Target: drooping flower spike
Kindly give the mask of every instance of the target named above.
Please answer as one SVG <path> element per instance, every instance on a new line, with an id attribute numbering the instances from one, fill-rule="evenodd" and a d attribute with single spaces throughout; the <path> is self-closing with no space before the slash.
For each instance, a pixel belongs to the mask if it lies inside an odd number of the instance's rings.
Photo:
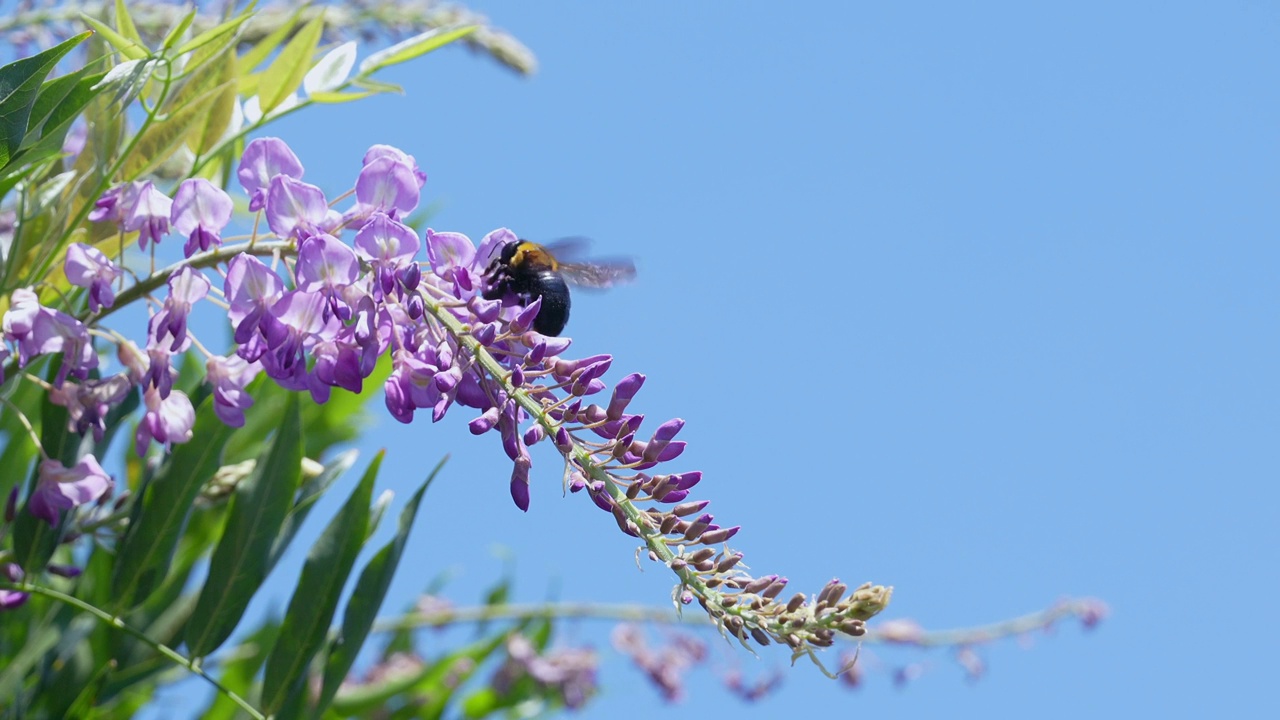
<path id="1" fill-rule="evenodd" d="M 532 331 L 542 302 L 495 296 L 489 265 L 519 238 L 505 227 L 490 233 L 477 245 L 463 234 L 427 229 L 424 243 L 399 219 L 416 207 L 425 178 L 410 155 L 383 145 L 370 150 L 355 181 L 354 201 L 343 213 L 329 207 L 322 189 L 301 181 L 302 165 L 280 139 L 261 139 L 248 145 L 237 173 L 254 209 L 262 211 L 276 239 L 255 238 L 252 251 L 280 253 L 286 260 L 280 274 L 245 251 L 228 260 L 223 287 L 237 349 L 234 357 L 208 360 L 218 417 L 238 425 L 252 400 L 243 389 L 259 370 L 287 389 L 308 391 L 317 402 L 325 402 L 334 386 L 358 392 L 382 355 L 390 355 L 391 371 L 383 386 L 387 410 L 398 420 L 411 423 L 421 409 L 440 422 L 454 407 L 464 407 L 472 434 L 492 434 L 512 464 L 509 486 L 512 500 L 522 511 L 530 508 L 535 480 L 559 475 L 570 492 L 584 494 L 626 534 L 637 539 L 647 557 L 668 567 L 679 578 L 673 597 L 679 607 L 697 601 L 722 631 L 739 639 L 788 645 L 796 655 L 833 644 L 836 634 L 859 636 L 866 620 L 887 604 L 890 589 L 867 584 L 849 594 L 846 585 L 834 579 L 811 597 L 798 593 L 785 600 L 786 577 L 747 574 L 742 555 L 726 545 L 741 529 L 718 522 L 705 502 L 690 499 L 703 474 L 674 466 L 686 447 L 678 438 L 685 420 L 670 418 L 648 431 L 631 406 L 646 381 L 641 373 L 626 374 L 611 388 L 605 377 L 613 364 L 612 356 L 566 357 L 572 341 Z M 187 397 L 173 388 L 169 355 L 187 347 L 187 317 L 209 288 L 195 263 L 209 256 L 196 256 L 170 275 L 170 294 L 150 323 L 146 370 L 130 370 L 131 379 L 141 372 L 147 411 L 135 437 L 140 454 L 154 440 L 167 445 L 188 440 L 195 414 Z M 25 298 L 17 298 L 4 327 L 27 357 L 37 350 L 26 340 L 44 315 Z M 102 197 L 97 214 L 128 226 L 140 188 L 130 186 Z M 536 474 L 531 446 L 549 444 L 564 464 L 553 473 Z M 203 224 L 184 208 L 172 214 L 190 240 Z M 210 191 L 189 185 L 188 194 Z"/>

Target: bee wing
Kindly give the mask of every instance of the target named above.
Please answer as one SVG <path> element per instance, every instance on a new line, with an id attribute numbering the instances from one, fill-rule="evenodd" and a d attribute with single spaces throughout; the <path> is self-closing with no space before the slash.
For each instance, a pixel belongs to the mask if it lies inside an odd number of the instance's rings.
<path id="1" fill-rule="evenodd" d="M 632 280 L 636 274 L 634 262 L 627 258 L 615 258 L 583 263 L 560 263 L 558 270 L 568 282 L 584 288 L 603 289 Z"/>
<path id="2" fill-rule="evenodd" d="M 569 236 L 555 239 L 541 244 L 543 248 L 553 256 L 558 262 L 567 263 L 579 262 L 585 264 L 591 242 L 589 238 L 578 236 Z"/>

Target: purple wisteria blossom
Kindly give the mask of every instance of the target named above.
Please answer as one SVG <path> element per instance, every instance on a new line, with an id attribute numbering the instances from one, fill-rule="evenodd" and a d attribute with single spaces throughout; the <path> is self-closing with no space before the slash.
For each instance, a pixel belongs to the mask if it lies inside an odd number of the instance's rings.
<path id="1" fill-rule="evenodd" d="M 246 254 L 239 254 L 230 261 L 224 284 L 224 292 L 230 305 L 229 317 L 234 327 L 234 341 L 241 346 L 238 353 L 247 360 L 256 361 L 266 349 L 259 331 L 261 324 L 272 306 L 284 291 L 284 285 L 281 279 L 256 257 Z"/>
<path id="2" fill-rule="evenodd" d="M 173 390 L 164 398 L 155 387 L 148 387 L 143 394 L 146 411 L 135 435 L 135 451 L 140 457 L 144 455 L 152 439 L 166 446 L 185 443 L 192 438 L 192 430 L 195 420 L 195 412 L 189 398 L 181 391 Z"/>
<path id="3" fill-rule="evenodd" d="M 356 234 L 354 244 L 357 255 L 371 266 L 373 273 L 373 299 L 382 300 L 384 294 L 396 292 L 401 296 L 416 289 L 421 275 L 421 269 L 414 259 L 421 246 L 421 242 L 414 230 L 380 212 L 374 214 Z"/>
<path id="4" fill-rule="evenodd" d="M 345 290 L 353 285 L 360 276 L 360 263 L 353 249 L 328 233 L 320 233 L 307 238 L 299 244 L 298 259 L 296 270 L 298 289 L 304 292 L 319 293 L 325 297 L 330 310 L 343 320 L 350 320 L 351 308 L 344 297 Z M 358 291 L 353 297 L 361 297 Z"/>
<path id="5" fill-rule="evenodd" d="M 122 196 L 122 212 L 123 218 L 122 229 L 127 232 L 139 232 L 138 242 L 139 248 L 145 250 L 148 242 L 158 243 L 169 231 L 172 200 L 162 192 L 155 188 L 151 181 L 135 183 L 127 188 Z"/>
<path id="6" fill-rule="evenodd" d="M 194 303 L 206 297 L 211 286 L 210 282 L 202 274 L 188 266 L 184 266 L 170 277 L 168 284 L 170 291 L 161 310 L 151 318 L 149 325 L 149 347 L 154 346 L 162 347 L 167 343 L 167 350 L 171 353 L 181 352 L 189 346 L 190 342 L 187 336 L 187 319 Z"/>
<path id="7" fill-rule="evenodd" d="M 95 247 L 81 243 L 74 243 L 67 247 L 64 270 L 68 280 L 72 285 L 89 289 L 88 298 L 90 311 L 96 313 L 104 307 L 111 307 L 116 299 L 112 285 L 124 273 L 107 256 Z"/>
<path id="8" fill-rule="evenodd" d="M 382 144 L 375 144 L 369 148 L 362 160 L 362 165 L 367 166 L 377 159 L 386 157 L 394 160 L 410 168 L 418 188 L 421 189 L 425 184 L 427 177 L 418 165 L 414 157 L 393 146 Z"/>
<path id="9" fill-rule="evenodd" d="M 12 292 L 10 308 L 5 314 L 2 322 L 5 339 L 16 344 L 19 352 L 19 366 L 25 366 L 35 357 L 48 354 L 62 354 L 63 361 L 53 384 L 59 387 L 69 375 L 82 380 L 88 377 L 89 371 L 97 367 L 98 359 L 91 343 L 87 328 L 77 319 L 60 311 L 41 306 L 37 295 L 29 289 L 19 289 Z"/>
<path id="10" fill-rule="evenodd" d="M 374 159 L 364 166 L 356 182 L 356 195 L 358 203 L 358 212 L 367 213 L 380 212 L 395 217 L 401 217 L 413 211 L 418 205 L 420 188 L 412 166 L 389 155 L 383 155 Z"/>
<path id="11" fill-rule="evenodd" d="M 102 469 L 94 455 L 85 455 L 71 468 L 67 468 L 60 462 L 54 459 L 47 459 L 40 462 L 38 482 L 28 501 L 29 511 L 35 516 L 45 520 L 52 526 L 57 524 L 60 512 L 94 501 L 104 496 L 113 486 L 112 478 Z"/>
<path id="12" fill-rule="evenodd" d="M 94 208 L 88 215 L 88 219 L 93 222 L 113 222 L 119 225 L 123 224 L 123 208 L 122 197 L 128 185 L 110 187 L 95 202 Z"/>
<path id="13" fill-rule="evenodd" d="M 237 170 L 237 176 L 242 186 L 249 195 L 249 211 L 256 212 L 266 205 L 268 185 L 276 175 L 284 175 L 297 180 L 302 179 L 304 170 L 302 165 L 296 156 L 283 140 L 276 138 L 259 138 L 250 142 L 246 147 Z"/>
<path id="14" fill-rule="evenodd" d="M 539 653 L 537 647 L 527 638 L 517 633 L 511 636 L 507 642 L 508 661 L 497 671 L 492 681 L 493 688 L 501 695 L 507 695 L 516 684 L 528 678 L 546 690 L 554 691 L 568 709 L 579 709 L 597 692 L 597 677 L 598 659 L 596 653 L 590 649 L 566 648 Z"/>
<path id="15" fill-rule="evenodd" d="M 266 193 L 265 213 L 268 225 L 274 234 L 281 238 L 301 239 L 337 226 L 341 221 L 340 215 L 329 209 L 323 193 L 318 187 L 305 183 L 283 174 L 279 174 L 270 179 Z"/>
<path id="16" fill-rule="evenodd" d="M 213 387 L 214 412 L 222 422 L 231 427 L 243 427 L 245 420 L 244 411 L 253 405 L 253 399 L 244 389 L 262 369 L 257 362 L 251 363 L 238 356 L 227 357 L 214 356 L 209 359 L 206 365 L 206 378 Z"/>
<path id="17" fill-rule="evenodd" d="M 110 409 L 125 399 L 134 385 L 127 374 L 117 374 L 104 379 L 87 380 L 82 383 L 68 381 L 63 383 L 61 387 L 52 388 L 49 392 L 50 402 L 67 408 L 69 417 L 69 430 L 82 435 L 91 430 L 96 441 L 101 441 L 106 430 L 105 421 Z"/>
<path id="18" fill-rule="evenodd" d="M 230 221 L 234 207 L 230 196 L 221 188 L 202 178 L 194 178 L 182 181 L 174 197 L 170 217 L 174 231 L 189 238 L 184 246 L 184 255 L 190 258 L 197 250 L 206 251 L 222 242 L 220 233 Z"/>

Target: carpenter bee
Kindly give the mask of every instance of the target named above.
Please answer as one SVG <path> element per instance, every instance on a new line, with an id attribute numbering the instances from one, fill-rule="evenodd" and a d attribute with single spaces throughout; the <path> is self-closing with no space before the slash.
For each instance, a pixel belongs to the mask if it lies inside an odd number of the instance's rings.
<path id="1" fill-rule="evenodd" d="M 601 289 L 635 278 L 635 266 L 629 259 L 617 259 L 589 262 L 569 262 L 564 259 L 579 256 L 587 243 L 584 238 L 570 238 L 543 245 L 522 239 L 507 243 L 485 271 L 488 287 L 484 294 L 485 299 L 499 299 L 510 293 L 517 297 L 522 305 L 527 305 L 541 297 L 541 306 L 532 328 L 540 334 L 558 336 L 568 322 L 570 311 L 570 284 L 586 288 Z"/>

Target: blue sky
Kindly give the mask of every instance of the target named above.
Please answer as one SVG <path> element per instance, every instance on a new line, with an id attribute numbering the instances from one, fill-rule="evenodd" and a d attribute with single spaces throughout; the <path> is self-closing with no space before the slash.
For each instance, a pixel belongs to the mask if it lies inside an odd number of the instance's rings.
<path id="1" fill-rule="evenodd" d="M 600 255 L 633 254 L 641 273 L 635 285 L 576 299 L 569 333 L 579 354 L 614 353 L 612 381 L 633 370 L 649 376 L 636 405 L 652 419 L 685 418 L 686 467 L 706 472 L 699 490 L 721 523 L 745 526 L 735 543 L 756 573 L 783 573 L 797 590 L 815 591 L 831 577 L 896 586 L 888 618 L 910 617 L 933 629 L 984 623 L 1045 607 L 1063 596 L 1099 596 L 1113 615 L 1092 634 L 1069 624 L 1027 647 L 1012 640 L 982 650 L 990 672 L 974 684 L 943 654 L 874 652 L 884 666 L 925 659 L 928 672 L 901 690 L 881 671 L 853 694 L 801 664 L 768 703 L 747 706 L 721 690 L 707 669 L 693 675 L 689 700 L 670 709 L 609 649 L 605 624 L 567 624 L 567 636 L 605 651 L 604 694 L 582 717 L 699 716 L 727 710 L 744 719 L 841 713 L 1001 718 L 1213 714 L 1260 716 L 1279 707 L 1267 686 L 1275 664 L 1280 432 L 1280 208 L 1280 7 L 1267 3 L 896 3 L 872 9 L 853 3 L 528 3 L 475 0 L 470 4 L 533 47 L 542 67 L 529 81 L 455 48 L 387 73 L 408 94 L 300 114 L 275 125 L 331 197 L 349 186 L 370 143 L 392 143 L 415 155 L 430 177 L 423 196 L 439 209 L 431 225 L 478 237 L 503 225 L 530 239 L 590 235 Z M 531 512 L 521 515 L 507 497 L 508 463 L 495 437 L 472 438 L 456 410 L 442 424 L 399 425 L 376 401 L 377 423 L 360 447 L 390 451 L 380 481 L 403 498 L 443 453 L 453 458 L 427 498 L 387 609 L 401 608 L 442 572 L 455 602 L 472 603 L 512 563 L 518 597 L 667 605 L 672 577 L 654 565 L 637 572 L 632 542 L 583 497 L 561 498 L 560 467 L 549 447 L 536 447 Z M 787 667 L 786 652 L 747 653 L 713 642 L 712 668 L 761 676 Z M 262 608 L 285 605 L 286 589 Z"/>

